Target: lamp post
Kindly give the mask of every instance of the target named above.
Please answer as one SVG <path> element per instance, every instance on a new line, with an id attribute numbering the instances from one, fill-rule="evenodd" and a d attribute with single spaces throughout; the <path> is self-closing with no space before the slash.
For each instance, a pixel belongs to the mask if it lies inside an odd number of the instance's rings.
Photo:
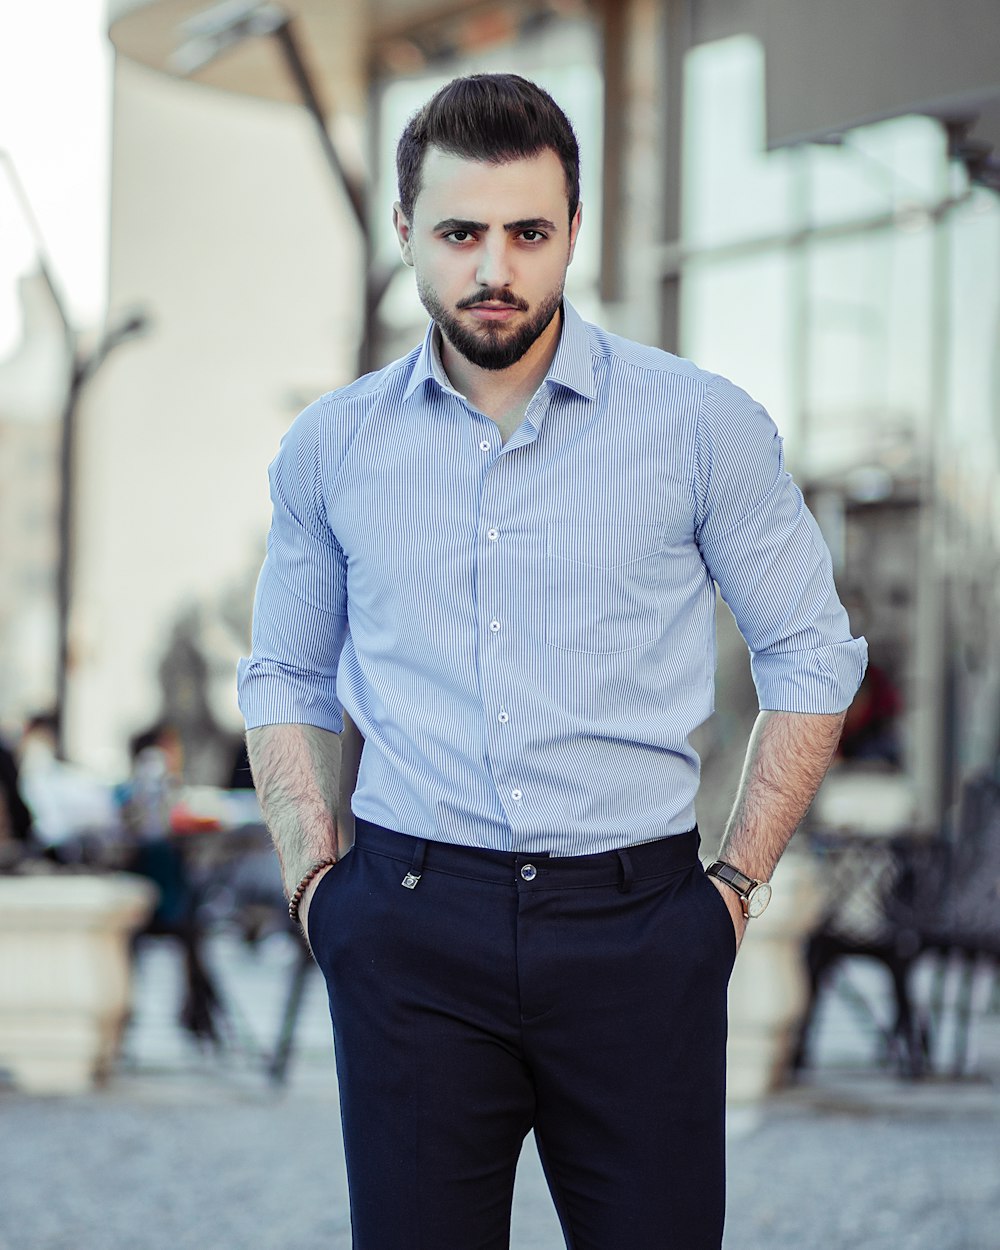
<path id="1" fill-rule="evenodd" d="M 285 62 L 303 106 L 314 121 L 324 160 L 348 202 L 362 239 L 363 275 L 363 312 L 358 354 L 358 373 L 365 374 L 375 367 L 377 356 L 377 318 L 378 308 L 395 271 L 395 266 L 377 269 L 369 221 L 369 190 L 367 185 L 353 176 L 342 161 L 327 124 L 327 116 L 318 87 L 303 54 L 292 17 L 279 5 L 263 0 L 226 0 L 184 22 L 181 26 L 187 37 L 170 58 L 171 67 L 179 74 L 189 76 L 247 39 L 265 37 L 274 39 Z"/>
<path id="2" fill-rule="evenodd" d="M 53 271 L 46 244 L 29 199 L 8 153 L 0 149 L 0 160 L 31 235 L 38 267 L 63 327 L 69 370 L 60 421 L 59 479 L 60 484 L 57 532 L 58 553 L 56 579 L 57 629 L 55 709 L 57 750 L 61 758 L 65 753 L 65 719 L 69 657 L 69 618 L 71 602 L 73 555 L 74 463 L 78 406 L 84 389 L 115 347 L 144 332 L 149 322 L 142 312 L 134 310 L 106 329 L 95 347 L 87 352 L 81 347 L 81 336 L 69 313 Z"/>
<path id="3" fill-rule="evenodd" d="M 81 347 L 79 333 L 66 321 L 67 336 L 70 346 L 70 371 L 61 415 L 59 469 L 60 486 L 58 520 L 56 696 L 55 705 L 57 754 L 64 759 L 68 676 L 70 660 L 69 633 L 74 557 L 75 460 L 79 402 L 85 389 L 111 353 L 120 345 L 144 333 L 150 324 L 144 313 L 134 310 L 106 329 L 95 346 L 89 352 Z"/>

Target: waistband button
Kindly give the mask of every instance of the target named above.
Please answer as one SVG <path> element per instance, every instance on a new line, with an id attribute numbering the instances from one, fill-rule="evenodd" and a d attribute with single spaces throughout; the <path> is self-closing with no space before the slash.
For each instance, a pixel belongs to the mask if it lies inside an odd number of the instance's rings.
<path id="1" fill-rule="evenodd" d="M 537 871 L 533 864 L 524 864 L 520 871 L 521 878 L 527 881 L 533 881 L 537 875 Z"/>

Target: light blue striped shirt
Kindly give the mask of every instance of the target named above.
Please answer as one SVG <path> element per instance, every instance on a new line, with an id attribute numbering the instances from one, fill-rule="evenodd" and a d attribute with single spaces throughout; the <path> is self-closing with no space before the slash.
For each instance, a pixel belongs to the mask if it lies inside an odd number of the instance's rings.
<path id="1" fill-rule="evenodd" d="M 239 665 L 240 704 L 248 727 L 301 722 L 339 733 L 345 708 L 366 739 L 353 811 L 371 821 L 427 839 L 532 853 L 573 854 L 619 848 L 691 828 L 700 762 L 688 739 L 714 708 L 716 583 L 748 643 L 760 705 L 768 709 L 832 714 L 848 706 L 864 674 L 866 642 L 853 638 L 833 585 L 829 552 L 783 462 L 781 441 L 767 413 L 735 385 L 688 362 L 587 325 L 567 302 L 558 350 L 518 429 L 504 446 L 496 425 L 453 389 L 441 367 L 434 327 L 409 356 L 316 401 L 295 420 L 270 468 L 273 520 L 255 602 L 252 655 Z"/>

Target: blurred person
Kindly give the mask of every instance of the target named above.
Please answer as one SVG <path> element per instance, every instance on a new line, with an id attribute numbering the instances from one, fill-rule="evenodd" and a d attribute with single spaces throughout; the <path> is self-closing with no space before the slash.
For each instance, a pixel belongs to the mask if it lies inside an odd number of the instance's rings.
<path id="1" fill-rule="evenodd" d="M 196 1036 L 217 1043 L 220 1039 L 217 1024 L 220 1002 L 218 991 L 203 954 L 203 927 L 197 914 L 196 893 L 181 841 L 172 833 L 173 816 L 181 790 L 184 758 L 180 732 L 170 721 L 160 720 L 132 736 L 129 743 L 131 770 L 129 780 L 119 791 L 124 823 L 131 842 L 127 863 L 129 870 L 146 877 L 158 888 L 157 907 L 141 935 L 167 935 L 178 940 L 184 957 L 185 989 L 179 1015 L 182 1025 Z"/>
<path id="2" fill-rule="evenodd" d="M 240 662 L 240 696 L 256 784 L 291 900 L 327 980 L 335 1036 L 355 1250 L 506 1248 L 516 1163 L 525 1134 L 533 1129 L 568 1244 L 582 1250 L 719 1247 L 724 1220 L 726 986 L 747 921 L 767 904 L 769 878 L 826 770 L 866 660 L 833 587 L 828 550 L 783 464 L 781 441 L 766 412 L 733 384 L 686 361 L 585 324 L 562 293 L 581 222 L 577 141 L 568 119 L 545 91 L 513 74 L 459 78 L 441 89 L 408 123 L 397 147 L 396 237 L 431 320 L 424 341 L 403 359 L 315 402 L 294 421 L 270 470 L 273 521 L 255 603 L 252 655 Z M 688 738 L 712 710 L 716 583 L 748 641 L 761 709 L 718 862 L 702 869 L 694 807 L 700 765 Z M 337 817 L 344 724 L 364 742 L 353 800 L 355 842 L 347 855 Z"/>
<path id="3" fill-rule="evenodd" d="M 901 766 L 902 753 L 899 732 L 899 719 L 903 711 L 903 699 L 899 689 L 886 670 L 874 663 L 869 663 L 859 691 L 847 712 L 839 747 L 839 754 L 842 759 L 859 762 L 878 762 L 897 768 Z"/>
<path id="4" fill-rule="evenodd" d="M 171 838 L 171 812 L 177 801 L 182 778 L 183 758 L 179 733 L 170 723 L 160 721 L 133 735 L 129 743 L 131 768 L 129 780 L 118 790 L 125 827 L 132 844 L 128 864 L 131 870 L 152 880 L 159 890 L 159 899 L 149 927 L 155 932 L 179 930 L 188 920 L 190 892 L 182 851 Z"/>
<path id="5" fill-rule="evenodd" d="M 18 748 L 22 794 L 32 814 L 36 837 L 41 845 L 49 850 L 54 858 L 72 860 L 80 858 L 84 848 L 92 839 L 99 842 L 116 837 L 120 828 L 113 788 L 81 766 L 59 758 L 57 750 L 57 719 L 54 712 L 35 713 L 26 722 Z"/>
<path id="6" fill-rule="evenodd" d="M 17 759 L 14 753 L 4 741 L 0 738 L 0 866 L 21 859 L 25 853 L 36 849 L 36 841 L 33 831 L 32 815 L 21 794 Z"/>
<path id="7" fill-rule="evenodd" d="M 130 779 L 121 795 L 128 828 L 133 837 L 145 841 L 161 838 L 169 834 L 171 810 L 177 799 L 183 776 L 183 749 L 179 732 L 172 724 L 160 721 L 133 735 L 128 744 L 131 764 Z"/>

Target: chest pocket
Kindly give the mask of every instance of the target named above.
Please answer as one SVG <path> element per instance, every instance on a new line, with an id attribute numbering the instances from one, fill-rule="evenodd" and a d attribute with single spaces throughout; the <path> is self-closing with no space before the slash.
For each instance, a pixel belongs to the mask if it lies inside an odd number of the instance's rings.
<path id="1" fill-rule="evenodd" d="M 661 631 L 660 587 L 662 554 L 665 540 L 663 524 L 655 523 L 618 527 L 611 523 L 599 526 L 564 521 L 548 523 L 547 532 L 545 643 L 559 649 L 596 654 L 607 654 L 637 649 L 656 641 Z"/>

